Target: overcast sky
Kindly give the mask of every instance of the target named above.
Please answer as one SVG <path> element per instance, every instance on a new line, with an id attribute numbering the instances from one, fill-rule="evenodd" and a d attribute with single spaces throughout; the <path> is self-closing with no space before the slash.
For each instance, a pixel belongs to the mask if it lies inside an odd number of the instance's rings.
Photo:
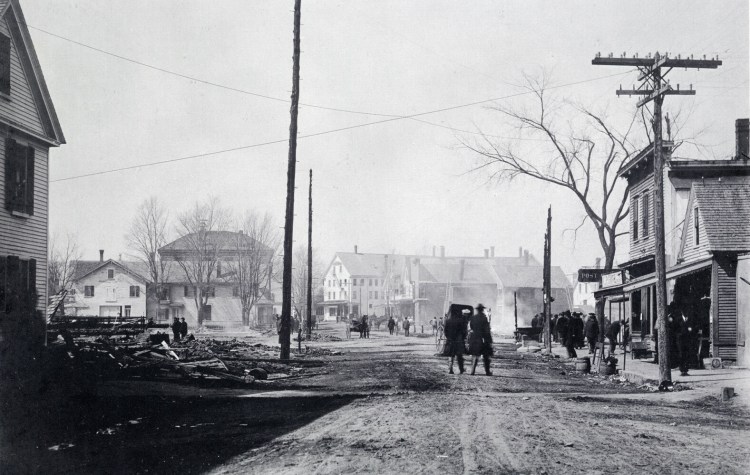
<path id="1" fill-rule="evenodd" d="M 302 136 L 381 121 L 388 115 L 407 115 L 467 105 L 418 117 L 432 124 L 402 118 L 299 140 L 295 234 L 298 244 L 307 240 L 307 169 L 314 169 L 314 243 L 327 263 L 337 250 L 351 250 L 356 243 L 362 252 L 431 252 L 432 245 L 445 245 L 449 255 L 481 255 L 483 249 L 495 245 L 497 255 L 515 255 L 520 245 L 541 256 L 547 205 L 553 204 L 553 263 L 570 272 L 601 254 L 592 226 L 583 228 L 575 242 L 565 230 L 580 222 L 584 211 L 568 193 L 526 180 L 506 184 L 488 183 L 488 171 L 466 173 L 478 164 L 477 157 L 460 147 L 461 140 L 474 140 L 476 131 L 509 137 L 507 119 L 487 107 L 494 105 L 525 107 L 528 96 L 486 101 L 520 93 L 524 74 L 550 73 L 556 98 L 583 104 L 621 123 L 634 112 L 636 99 L 615 97 L 615 88 L 635 84 L 638 75 L 623 68 L 590 65 L 595 54 L 664 52 L 716 56 L 725 62 L 718 70 L 674 71 L 671 80 L 697 88 L 697 95 L 667 97 L 665 111 L 682 110 L 684 137 L 695 138 L 701 148 L 684 146 L 678 153 L 692 158 L 726 158 L 734 153 L 734 119 L 748 116 L 748 1 L 601 2 L 480 1 L 314 1 L 302 2 L 301 103 L 299 129 Z M 86 257 L 95 259 L 101 247 L 109 258 L 127 252 L 123 238 L 139 202 L 155 194 L 174 215 L 212 194 L 237 212 L 250 208 L 271 212 L 283 225 L 286 185 L 292 45 L 293 1 L 161 1 L 21 0 L 26 17 L 68 144 L 51 151 L 51 180 L 230 149 L 234 151 L 164 164 L 56 182 L 50 184 L 50 230 L 77 233 Z M 192 78 L 179 77 L 88 48 L 81 44 Z M 618 255 L 626 256 L 628 240 L 623 240 Z"/>

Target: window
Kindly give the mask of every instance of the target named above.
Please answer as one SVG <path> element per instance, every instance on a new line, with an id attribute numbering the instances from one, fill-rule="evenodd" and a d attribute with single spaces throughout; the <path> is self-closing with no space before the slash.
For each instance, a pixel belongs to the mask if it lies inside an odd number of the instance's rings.
<path id="1" fill-rule="evenodd" d="M 364 286 L 365 285 L 364 283 L 364 279 L 360 279 L 360 286 Z"/>
<path id="2" fill-rule="evenodd" d="M 371 291 L 369 291 L 369 299 L 372 299 L 373 297 L 373 292 Z"/>
<path id="3" fill-rule="evenodd" d="M 636 242 L 639 238 L 639 197 L 635 197 L 633 200 L 632 217 L 633 228 L 632 233 L 632 240 Z"/>
<path id="4" fill-rule="evenodd" d="M 357 299 L 357 293 L 356 291 L 352 291 L 352 297 L 353 299 Z"/>
<path id="5" fill-rule="evenodd" d="M 202 309 L 203 310 L 202 315 L 203 322 L 204 321 L 211 321 L 212 317 L 212 310 L 211 305 L 204 305 Z"/>
<path id="6" fill-rule="evenodd" d="M 209 297 L 215 297 L 215 287 L 211 286 L 207 287 L 203 290 L 203 293 Z"/>
<path id="7" fill-rule="evenodd" d="M 117 288 L 115 287 L 110 286 L 105 288 L 106 296 L 106 301 L 109 302 L 115 302 L 117 299 Z"/>
<path id="8" fill-rule="evenodd" d="M 240 295 L 239 288 L 238 286 L 234 286 L 233 289 L 233 297 L 239 297 Z"/>
<path id="9" fill-rule="evenodd" d="M 643 210 L 642 215 L 643 213 L 643 218 L 642 233 L 644 238 L 648 237 L 649 233 L 650 208 L 650 204 L 649 193 L 645 193 L 642 198 L 643 201 L 642 206 Z"/>
<path id="10" fill-rule="evenodd" d="M 369 305 L 370 310 L 371 309 L 372 309 L 373 306 L 371 302 Z"/>
<path id="11" fill-rule="evenodd" d="M 374 294 L 374 298 L 377 299 L 378 299 L 378 291 L 375 291 Z"/>
<path id="12" fill-rule="evenodd" d="M 357 279 L 355 278 L 356 279 L 352 279 L 352 286 L 357 286 Z"/>
<path id="13" fill-rule="evenodd" d="M 84 288 L 85 294 L 84 292 L 85 297 L 94 297 L 95 293 L 94 286 L 85 286 Z"/>
<path id="14" fill-rule="evenodd" d="M 369 279 L 369 286 L 372 286 L 373 284 L 372 279 Z"/>
<path id="15" fill-rule="evenodd" d="M 195 287 L 191 286 L 184 286 L 184 297 L 195 297 L 196 291 Z"/>
<path id="16" fill-rule="evenodd" d="M 10 63 L 11 59 L 11 41 L 9 37 L 0 34 L 0 93 L 10 95 L 11 91 L 11 67 Z"/>
<path id="17" fill-rule="evenodd" d="M 130 297 L 139 297 L 140 295 L 140 286 L 130 286 Z"/>
<path id="18" fill-rule="evenodd" d="M 131 315 L 131 306 L 127 305 L 124 308 L 124 317 L 130 317 Z"/>
<path id="19" fill-rule="evenodd" d="M 348 279 L 344 279 L 344 286 L 348 285 Z"/>
<path id="20" fill-rule="evenodd" d="M 109 279 L 113 279 L 114 277 L 114 269 L 108 269 L 107 272 L 107 278 Z"/>
<path id="21" fill-rule="evenodd" d="M 5 155 L 5 207 L 8 211 L 30 215 L 34 215 L 34 147 L 21 145 L 12 139 L 7 139 Z"/>
<path id="22" fill-rule="evenodd" d="M 700 230 L 699 225 L 699 210 L 696 206 L 696 208 L 694 208 L 694 217 L 693 215 L 694 226 L 695 244 L 696 246 L 700 244 L 700 239 L 699 234 Z"/>

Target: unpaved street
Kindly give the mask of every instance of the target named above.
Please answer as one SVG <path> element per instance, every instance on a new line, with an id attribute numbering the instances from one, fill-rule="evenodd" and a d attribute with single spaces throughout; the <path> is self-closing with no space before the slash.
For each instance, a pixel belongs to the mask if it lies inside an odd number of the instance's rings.
<path id="1" fill-rule="evenodd" d="M 516 353 L 512 345 L 498 344 L 492 376 L 448 375 L 445 360 L 436 356 L 433 338 L 406 338 L 373 331 L 371 339 L 310 344 L 344 351 L 344 355 L 327 357 L 326 364 L 308 376 L 286 380 L 263 390 L 148 382 L 111 381 L 104 384 L 96 399 L 65 402 L 65 411 L 43 408 L 39 414 L 48 422 L 44 429 L 31 427 L 33 443 L 14 445 L 9 472 L 66 473 L 550 473 L 748 473 L 750 469 L 750 416 L 737 405 L 707 398 L 686 402 L 672 394 L 646 393 L 631 385 L 573 373 L 571 365 L 533 355 Z M 342 333 L 341 329 L 328 324 L 320 332 Z"/>

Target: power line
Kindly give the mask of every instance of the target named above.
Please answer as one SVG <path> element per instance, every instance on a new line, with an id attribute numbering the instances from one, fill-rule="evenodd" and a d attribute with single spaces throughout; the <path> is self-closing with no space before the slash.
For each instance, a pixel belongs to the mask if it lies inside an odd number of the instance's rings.
<path id="1" fill-rule="evenodd" d="M 43 33 L 71 43 L 118 59 L 147 68 L 164 73 L 199 83 L 243 94 L 279 102 L 290 103 L 291 101 L 287 99 L 249 91 L 202 79 L 192 76 L 170 70 L 111 52 L 63 36 L 28 24 L 26 24 L 27 27 Z M 302 106 L 319 109 L 352 114 L 377 116 L 386 117 L 402 117 L 394 114 L 387 114 L 347 109 L 304 103 L 299 103 Z"/>
<path id="2" fill-rule="evenodd" d="M 453 128 L 417 119 L 417 117 L 469 107 L 525 95 L 533 93 L 533 91 L 525 91 L 496 98 L 489 99 L 413 114 L 406 116 L 396 116 L 381 120 L 353 125 L 299 136 L 298 139 L 310 138 L 330 134 L 406 119 L 411 119 L 440 127 Z M 209 152 L 153 162 L 106 170 L 52 180 L 49 183 L 53 183 L 123 171 L 176 162 L 196 158 L 200 158 L 225 153 L 287 142 L 287 138 Z M 577 81 L 556 86 L 549 86 L 547 90 L 557 89 L 576 85 L 631 73 L 635 70 L 629 70 L 624 73 L 613 74 Z"/>

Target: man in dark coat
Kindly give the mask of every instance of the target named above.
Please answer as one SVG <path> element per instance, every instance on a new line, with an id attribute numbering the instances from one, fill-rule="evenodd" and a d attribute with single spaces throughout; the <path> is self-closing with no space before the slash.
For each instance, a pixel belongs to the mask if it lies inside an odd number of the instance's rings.
<path id="1" fill-rule="evenodd" d="M 568 315 L 570 311 L 564 311 L 558 318 L 555 325 L 558 338 L 559 342 L 565 347 L 565 339 L 567 334 L 569 323 Z"/>
<path id="2" fill-rule="evenodd" d="M 531 326 L 532 328 L 536 328 L 540 326 L 539 323 L 539 314 L 535 314 L 531 321 Z"/>
<path id="3" fill-rule="evenodd" d="M 465 373 L 464 364 L 464 354 L 466 334 L 466 329 L 464 319 L 460 315 L 450 314 L 445 322 L 444 328 L 444 332 L 446 339 L 446 350 L 445 355 L 450 357 L 449 374 L 454 374 L 453 368 L 454 360 L 457 358 L 460 374 Z"/>
<path id="4" fill-rule="evenodd" d="M 573 327 L 574 335 L 573 334 L 575 348 L 583 348 L 584 344 L 584 334 L 585 324 L 581 312 L 577 312 L 573 314 L 573 318 L 572 322 L 574 323 Z"/>
<path id="5" fill-rule="evenodd" d="M 679 353 L 679 368 L 681 376 L 688 376 L 688 371 L 690 364 L 696 353 L 695 346 L 696 327 L 692 319 L 688 317 L 682 310 L 675 323 L 677 344 Z"/>
<path id="6" fill-rule="evenodd" d="M 606 335 L 609 341 L 610 349 L 610 354 L 614 353 L 616 348 L 619 334 L 620 333 L 621 325 L 620 321 L 615 321 L 610 324 L 607 330 Z"/>
<path id="7" fill-rule="evenodd" d="M 411 324 L 407 316 L 404 321 L 404 328 L 405 336 L 408 337 L 410 336 L 410 326 Z"/>
<path id="8" fill-rule="evenodd" d="M 183 339 L 187 337 L 188 329 L 188 325 L 184 317 L 181 320 L 180 324 L 180 328 L 181 338 L 183 338 Z"/>
<path id="9" fill-rule="evenodd" d="M 360 321 L 359 325 L 360 339 L 365 338 L 366 336 L 367 323 L 368 317 L 367 315 L 363 315 Z"/>
<path id="10" fill-rule="evenodd" d="M 561 321 L 565 317 L 565 324 L 561 330 L 560 328 L 560 336 L 564 346 L 566 347 L 568 358 L 576 358 L 577 354 L 575 350 L 575 338 L 576 334 L 575 327 L 575 323 L 574 319 L 569 311 L 565 311 L 558 323 L 558 327 L 560 327 Z"/>
<path id="11" fill-rule="evenodd" d="M 388 321 L 388 325 L 387 325 L 391 336 L 392 335 L 394 334 L 394 330 L 396 326 L 396 323 L 393 317 L 394 316 L 391 316 Z"/>
<path id="12" fill-rule="evenodd" d="M 477 312 L 471 317 L 470 322 L 471 333 L 469 337 L 469 352 L 473 357 L 472 374 L 474 376 L 479 357 L 482 356 L 486 375 L 491 376 L 490 363 L 490 357 L 493 353 L 492 338 L 489 321 L 484 312 L 485 308 L 483 304 L 479 303 L 476 308 Z"/>
<path id="13" fill-rule="evenodd" d="M 556 324 L 557 324 L 558 317 L 559 318 L 557 314 L 555 314 L 551 317 L 550 322 L 550 334 L 552 335 L 553 341 L 557 342 L 558 341 Z"/>
<path id="14" fill-rule="evenodd" d="M 173 323 L 171 327 L 173 333 L 173 337 L 174 341 L 178 341 L 180 340 L 181 328 L 181 323 L 180 323 L 178 318 L 175 317 Z"/>
<path id="15" fill-rule="evenodd" d="M 595 314 L 590 312 L 588 318 L 585 324 L 585 328 L 584 330 L 586 339 L 588 340 L 589 347 L 590 349 L 589 354 L 593 354 L 595 350 L 595 346 L 599 335 L 599 325 Z"/>

